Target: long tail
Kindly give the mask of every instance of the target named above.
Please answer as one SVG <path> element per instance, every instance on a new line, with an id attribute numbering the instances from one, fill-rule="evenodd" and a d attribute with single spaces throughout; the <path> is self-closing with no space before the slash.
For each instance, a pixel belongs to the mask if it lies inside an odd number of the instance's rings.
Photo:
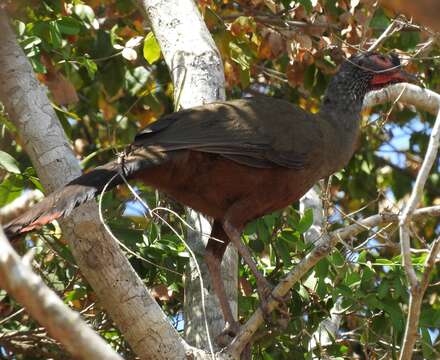
<path id="1" fill-rule="evenodd" d="M 163 163 L 167 156 L 163 153 L 151 151 L 147 149 L 138 149 L 124 160 L 122 164 L 119 160 L 112 161 L 89 172 L 75 179 L 62 188 L 52 193 L 39 203 L 23 214 L 13 220 L 4 226 L 4 231 L 8 238 L 12 239 L 22 234 L 38 228 L 55 220 L 67 216 L 75 208 L 91 199 L 100 193 L 107 184 L 107 191 L 124 181 L 119 175 L 122 168 L 125 176 L 129 177 L 141 170 Z"/>

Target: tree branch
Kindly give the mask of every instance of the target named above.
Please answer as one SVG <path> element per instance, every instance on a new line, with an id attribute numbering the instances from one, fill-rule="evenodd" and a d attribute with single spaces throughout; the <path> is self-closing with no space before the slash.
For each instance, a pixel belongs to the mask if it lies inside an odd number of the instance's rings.
<path id="1" fill-rule="evenodd" d="M 21 259 L 8 242 L 0 227 L 0 285 L 19 302 L 24 305 L 27 311 L 42 325 L 47 329 L 50 335 L 64 345 L 71 354 L 80 359 L 106 359 L 123 360 L 120 356 L 80 318 L 79 314 L 73 311 L 50 289 L 44 283 L 41 278 L 32 271 L 29 260 L 25 258 Z"/>
<path id="2" fill-rule="evenodd" d="M 63 233 L 83 274 L 96 293 L 102 304 L 137 355 L 144 359 L 181 359 L 186 357 L 187 347 L 170 323 L 160 307 L 149 293 L 116 242 L 106 233 L 99 220 L 96 203 L 90 202 L 75 210 L 69 218 L 61 222 Z M 0 9 L 0 31 L 2 38 L 0 45 L 0 101 L 4 104 L 10 119 L 14 124 L 22 137 L 24 146 L 45 188 L 50 192 L 80 175 L 81 171 L 77 160 L 71 150 L 68 141 L 46 94 L 46 90 L 37 80 L 28 59 L 18 45 L 5 13 Z"/>
<path id="3" fill-rule="evenodd" d="M 400 96 L 399 102 L 406 104 L 415 106 L 420 111 L 426 111 L 432 114 L 437 114 L 440 104 L 440 95 L 428 89 L 425 89 L 413 84 L 403 83 L 398 83 L 381 90 L 368 93 L 364 101 L 363 107 L 366 108 L 381 104 L 394 102 L 394 100 Z"/>
<path id="4" fill-rule="evenodd" d="M 410 284 L 410 293 L 409 310 L 400 358 L 400 360 L 410 360 L 412 357 L 413 349 L 417 339 L 418 325 L 423 297 L 428 283 L 427 277 L 429 277 L 430 269 L 425 269 L 425 275 L 421 284 L 417 278 L 415 270 L 412 264 L 410 249 L 410 245 L 409 222 L 423 194 L 424 187 L 432 167 L 436 159 L 440 142 L 440 111 L 439 111 L 431 134 L 426 155 L 416 179 L 412 193 L 399 218 L 399 230 L 403 263 L 408 280 Z M 437 255 L 439 246 L 437 238 L 431 249 L 430 258 L 434 252 L 433 260 Z M 428 258 L 427 260 L 433 261 Z"/>
<path id="5" fill-rule="evenodd" d="M 157 39 L 173 79 L 175 104 L 176 108 L 188 108 L 225 99 L 223 64 L 215 44 L 194 1 L 190 0 L 138 0 L 139 4 L 143 7 L 150 20 L 153 31 Z M 203 317 L 202 298 L 204 296 L 207 320 L 212 338 L 218 335 L 224 329 L 224 322 L 217 297 L 214 293 L 208 273 L 207 265 L 203 261 L 199 264 L 205 289 L 202 294 L 200 287 L 200 281 L 193 258 L 190 260 L 185 279 L 185 302 L 184 306 L 185 320 L 185 337 L 189 343 L 198 347 L 208 348 L 208 341 Z M 237 290 L 238 258 L 236 250 L 229 246 L 222 260 L 222 272 L 226 290 L 234 314 L 238 316 Z M 188 235 L 186 240 L 195 253 L 202 255 L 208 238 L 200 233 L 210 234 L 211 230 L 209 222 L 202 216 L 191 209 L 187 209 L 187 220 L 197 231 L 187 230 Z"/>

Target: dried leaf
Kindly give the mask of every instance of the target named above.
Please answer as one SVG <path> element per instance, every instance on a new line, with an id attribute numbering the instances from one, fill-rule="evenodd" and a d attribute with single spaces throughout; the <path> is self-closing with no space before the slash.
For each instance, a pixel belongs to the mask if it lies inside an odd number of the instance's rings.
<path id="1" fill-rule="evenodd" d="M 262 59 L 274 59 L 281 55 L 284 51 L 285 45 L 284 41 L 282 37 L 279 33 L 272 30 L 267 30 L 264 35 L 259 48 L 259 57 Z"/>
<path id="2" fill-rule="evenodd" d="M 171 298 L 173 293 L 167 286 L 163 284 L 161 284 L 154 286 L 151 290 L 151 295 L 156 299 L 162 301 L 169 301 Z"/>
<path id="3" fill-rule="evenodd" d="M 52 95 L 54 102 L 59 105 L 67 105 L 77 103 L 79 100 L 76 90 L 72 83 L 60 73 L 57 72 L 46 77 L 46 84 Z"/>
<path id="4" fill-rule="evenodd" d="M 252 287 L 250 283 L 246 278 L 242 277 L 240 277 L 239 281 L 241 290 L 245 297 L 246 296 L 251 296 L 253 292 L 253 291 Z"/>
<path id="5" fill-rule="evenodd" d="M 234 36 L 238 36 L 244 34 L 255 32 L 256 28 L 256 24 L 254 18 L 252 17 L 244 16 L 240 16 L 232 23 L 230 28 L 231 32 Z"/>
<path id="6" fill-rule="evenodd" d="M 118 112 L 117 109 L 104 99 L 104 97 L 100 97 L 98 101 L 98 105 L 103 114 L 103 116 L 106 121 L 110 121 L 112 119 L 116 116 Z"/>
<path id="7" fill-rule="evenodd" d="M 296 34 L 295 38 L 299 45 L 300 50 L 301 49 L 304 49 L 311 50 L 313 46 L 312 40 L 310 36 L 306 34 L 305 34 L 300 33 Z"/>
<path id="8" fill-rule="evenodd" d="M 304 74 L 305 68 L 304 64 L 303 64 L 299 62 L 294 62 L 293 64 L 289 64 L 287 68 L 287 72 L 286 73 L 289 84 L 290 85 L 294 87 L 298 86 L 303 84 L 304 80 Z"/>

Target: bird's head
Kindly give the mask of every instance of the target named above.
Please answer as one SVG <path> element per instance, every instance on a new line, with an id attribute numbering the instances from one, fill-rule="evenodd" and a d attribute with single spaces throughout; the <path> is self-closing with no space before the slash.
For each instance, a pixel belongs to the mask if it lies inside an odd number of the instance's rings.
<path id="1" fill-rule="evenodd" d="M 416 77 L 403 71 L 400 61 L 397 55 L 393 54 L 385 55 L 375 52 L 365 52 L 356 54 L 349 58 L 344 60 L 339 70 L 331 80 L 325 94 L 321 108 L 321 112 L 328 113 L 335 113 L 337 118 L 341 113 L 346 114 L 350 113 L 357 118 L 362 108 L 363 101 L 366 94 L 370 91 L 383 88 L 391 84 L 405 82 L 416 82 Z"/>
<path id="2" fill-rule="evenodd" d="M 355 55 L 345 61 L 341 69 L 343 71 L 348 71 L 355 81 L 357 80 L 363 82 L 367 91 L 376 90 L 387 86 L 391 84 L 403 82 L 414 82 L 415 78 L 413 75 L 409 74 L 402 70 L 402 66 L 399 58 L 396 54 L 392 53 L 388 55 L 384 55 L 376 52 L 368 52 Z"/>

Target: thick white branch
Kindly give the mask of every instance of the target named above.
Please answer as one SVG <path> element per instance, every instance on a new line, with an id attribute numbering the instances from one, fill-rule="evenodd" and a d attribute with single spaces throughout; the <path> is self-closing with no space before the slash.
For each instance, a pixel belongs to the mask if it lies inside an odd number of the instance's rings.
<path id="1" fill-rule="evenodd" d="M 424 89 L 416 85 L 407 83 L 399 83 L 380 90 L 368 93 L 364 101 L 363 107 L 366 108 L 381 104 L 394 102 L 399 97 L 399 102 L 414 106 L 420 111 L 426 111 L 432 114 L 437 114 L 440 104 L 440 95 L 428 89 Z"/>
<path id="2" fill-rule="evenodd" d="M 423 297 L 427 284 L 421 285 L 417 277 L 411 261 L 409 227 L 409 222 L 416 208 L 419 203 L 427 180 L 432 167 L 437 157 L 440 140 L 440 95 L 429 90 L 410 84 L 396 84 L 384 90 L 369 94 L 366 99 L 364 105 L 369 106 L 375 105 L 385 101 L 390 102 L 400 96 L 399 101 L 408 104 L 415 105 L 418 109 L 427 111 L 437 116 L 430 138 L 428 148 L 421 168 L 419 172 L 413 189 L 410 198 L 404 208 L 399 220 L 399 229 L 403 264 L 410 284 L 410 296 L 408 316 L 404 338 L 402 344 L 402 350 L 400 356 L 400 360 L 412 359 L 413 348 L 417 339 L 417 331 L 420 313 Z M 436 258 L 438 251 L 438 240 L 433 245 L 430 254 Z M 424 275 L 429 276 L 430 269 L 426 269 Z"/>
<path id="3" fill-rule="evenodd" d="M 34 273 L 28 261 L 22 260 L 9 243 L 0 226 L 0 286 L 24 306 L 31 316 L 47 329 L 50 335 L 64 345 L 69 352 L 77 359 L 98 359 L 121 360 L 123 359 L 97 334 L 82 320 L 79 314 L 69 308 L 51 289 L 47 287 L 39 276 Z"/>
<path id="4" fill-rule="evenodd" d="M 194 0 L 138 0 L 148 16 L 149 20 L 173 79 L 176 107 L 187 108 L 225 99 L 223 64 L 220 55 Z M 191 258 L 185 279 L 185 336 L 188 342 L 198 347 L 208 348 L 207 334 L 204 323 L 202 307 L 202 296 L 204 296 L 207 318 L 212 338 L 218 335 L 224 328 L 224 322 L 217 297 L 213 291 L 207 267 L 203 261 L 199 263 L 205 288 L 204 295 L 200 291 L 199 279 L 193 259 Z M 237 316 L 238 312 L 237 293 L 238 256 L 236 250 L 232 247 L 228 247 L 222 261 L 222 273 L 226 290 L 233 313 Z M 212 231 L 209 222 L 199 214 L 187 208 L 187 220 L 193 227 L 200 231 L 187 230 L 187 242 L 196 254 L 202 255 L 209 236 L 201 236 L 201 232 L 208 234 Z"/>
<path id="5" fill-rule="evenodd" d="M 159 359 L 172 359 L 185 358 L 187 347 L 154 299 L 148 292 L 117 243 L 106 233 L 99 220 L 96 204 L 91 202 L 78 208 L 68 220 L 62 222 L 63 233 L 68 241 L 80 269 L 96 293 L 102 304 L 135 352 L 140 358 Z M 11 120 L 17 128 L 23 140 L 25 148 L 45 188 L 50 191 L 62 186 L 69 181 L 82 174 L 78 162 L 70 148 L 68 141 L 46 94 L 46 90 L 37 80 L 28 59 L 18 45 L 5 13 L 0 9 L 0 31 L 1 35 L 0 48 L 0 100 L 4 105 Z"/>

